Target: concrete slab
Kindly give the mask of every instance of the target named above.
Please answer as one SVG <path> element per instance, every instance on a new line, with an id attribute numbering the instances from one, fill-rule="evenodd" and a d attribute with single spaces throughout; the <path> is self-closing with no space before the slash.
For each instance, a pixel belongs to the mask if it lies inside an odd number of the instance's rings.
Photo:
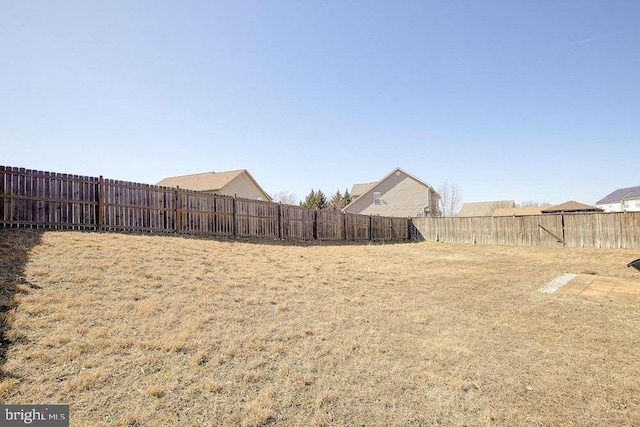
<path id="1" fill-rule="evenodd" d="M 630 302 L 640 304 L 640 279 L 619 278 L 581 274 L 578 275 L 558 289 L 555 293 L 561 295 L 576 295 L 585 298 L 592 299 Z"/>

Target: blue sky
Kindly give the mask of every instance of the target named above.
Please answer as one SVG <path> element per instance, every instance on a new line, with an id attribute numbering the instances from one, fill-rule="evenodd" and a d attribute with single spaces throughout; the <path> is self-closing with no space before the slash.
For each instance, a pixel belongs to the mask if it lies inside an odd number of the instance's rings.
<path id="1" fill-rule="evenodd" d="M 0 1 L 0 164 L 155 184 L 166 176 L 247 168 L 269 194 L 287 190 L 302 198 L 313 188 L 329 194 L 357 183 L 379 180 L 398 166 L 437 188 L 445 181 L 456 184 L 467 202 L 505 199 L 558 203 L 573 200 L 592 204 L 617 188 L 640 185 L 640 2 L 635 0 L 357 1 Z"/>

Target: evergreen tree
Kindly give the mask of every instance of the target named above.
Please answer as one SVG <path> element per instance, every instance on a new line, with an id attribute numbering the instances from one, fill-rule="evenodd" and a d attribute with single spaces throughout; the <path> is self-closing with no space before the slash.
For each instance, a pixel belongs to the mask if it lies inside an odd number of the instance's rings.
<path id="1" fill-rule="evenodd" d="M 346 188 L 342 199 L 343 206 L 341 207 L 344 207 L 351 203 L 352 201 L 352 197 L 349 192 Z"/>
<path id="2" fill-rule="evenodd" d="M 306 196 L 304 202 L 300 202 L 300 206 L 310 209 L 325 209 L 327 206 L 327 202 L 326 197 L 322 191 L 318 190 L 317 192 L 312 189 L 310 193 Z"/>
<path id="3" fill-rule="evenodd" d="M 316 193 L 316 206 L 314 206 L 318 209 L 324 209 L 328 207 L 328 204 L 327 199 L 324 193 L 320 190 Z"/>
<path id="4" fill-rule="evenodd" d="M 310 192 L 305 198 L 305 200 L 300 202 L 300 206 L 302 207 L 309 208 L 313 208 L 311 207 L 314 203 L 314 200 L 316 196 L 315 192 L 312 188 Z"/>
<path id="5" fill-rule="evenodd" d="M 341 193 L 339 189 L 331 198 L 330 207 L 333 210 L 339 210 L 343 208 L 344 206 L 344 197 L 342 193 Z"/>

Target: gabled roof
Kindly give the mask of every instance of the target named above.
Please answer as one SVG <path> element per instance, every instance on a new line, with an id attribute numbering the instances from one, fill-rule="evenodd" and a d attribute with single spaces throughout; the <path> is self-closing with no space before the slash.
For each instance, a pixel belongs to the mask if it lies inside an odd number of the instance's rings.
<path id="1" fill-rule="evenodd" d="M 198 191 L 218 191 L 246 170 L 232 170 L 234 171 L 218 172 L 209 172 L 171 177 L 165 178 L 156 184 L 160 186 L 177 187 Z"/>
<path id="2" fill-rule="evenodd" d="M 351 196 L 356 198 L 365 193 L 379 182 L 370 182 L 372 183 L 368 183 L 354 184 L 351 191 Z"/>
<path id="3" fill-rule="evenodd" d="M 502 201 L 473 202 L 464 203 L 458 215 L 460 217 L 492 216 L 495 210 L 499 208 L 515 208 L 515 202 L 512 200 L 504 200 Z"/>
<path id="4" fill-rule="evenodd" d="M 614 203 L 620 202 L 624 199 L 640 199 L 640 186 L 633 187 L 623 188 L 616 190 L 597 202 L 595 203 L 598 205 Z"/>
<path id="5" fill-rule="evenodd" d="M 214 192 L 223 190 L 225 186 L 242 174 L 246 174 L 261 192 L 265 194 L 266 200 L 271 200 L 271 198 L 260 186 L 257 182 L 246 169 L 235 170 L 222 172 L 209 172 L 171 177 L 166 178 L 155 184 L 160 186 L 175 187 L 198 191 Z"/>
<path id="6" fill-rule="evenodd" d="M 589 205 L 581 203 L 574 201 L 569 201 L 558 205 L 550 206 L 541 208 L 543 213 L 573 212 L 601 212 L 602 209 Z"/>
<path id="7" fill-rule="evenodd" d="M 514 216 L 520 216 L 541 215 L 543 208 L 539 207 L 520 207 L 518 208 L 496 208 L 493 213 L 493 217 Z"/>
<path id="8" fill-rule="evenodd" d="M 354 198 L 350 204 L 346 206 L 342 209 L 344 211 L 358 200 L 367 194 L 371 193 L 382 183 L 397 172 L 403 173 L 426 187 L 434 192 L 438 198 L 440 197 L 433 187 L 416 177 L 412 175 L 400 168 L 398 166 L 378 182 L 360 184 L 355 184 L 352 188 L 352 197 L 355 190 L 363 191 L 359 196 Z"/>

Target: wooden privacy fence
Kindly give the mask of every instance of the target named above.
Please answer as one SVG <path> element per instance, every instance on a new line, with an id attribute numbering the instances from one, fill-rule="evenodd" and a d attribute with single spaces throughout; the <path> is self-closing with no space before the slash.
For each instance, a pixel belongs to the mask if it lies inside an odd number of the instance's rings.
<path id="1" fill-rule="evenodd" d="M 351 214 L 333 211 L 313 210 L 300 207 L 181 189 L 92 177 L 64 174 L 0 166 L 0 225 L 49 228 L 172 233 L 308 240 L 344 240 L 355 241 L 378 240 L 406 240 L 410 238 L 410 220 L 406 218 L 392 218 Z"/>
<path id="2" fill-rule="evenodd" d="M 431 218 L 411 218 L 411 238 L 446 242 L 552 246 L 561 245 L 572 247 L 618 248 L 640 248 L 640 212 L 626 212 L 622 213 L 547 214 L 518 217 Z"/>

